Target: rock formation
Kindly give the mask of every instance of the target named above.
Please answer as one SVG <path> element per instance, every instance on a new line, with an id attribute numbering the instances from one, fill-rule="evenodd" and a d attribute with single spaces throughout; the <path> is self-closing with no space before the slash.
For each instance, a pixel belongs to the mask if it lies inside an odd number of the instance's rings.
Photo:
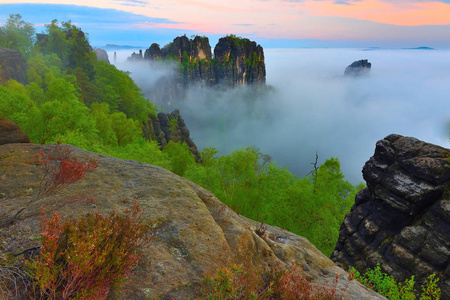
<path id="1" fill-rule="evenodd" d="M 192 39 L 183 36 L 175 38 L 172 42 L 161 49 L 159 45 L 154 42 L 142 57 L 142 51 L 132 54 L 129 60 L 134 61 L 139 61 L 143 60 L 151 62 L 177 62 L 177 71 L 173 77 L 162 77 L 150 90 L 149 98 L 155 103 L 159 105 L 183 100 L 187 88 L 194 85 L 207 86 L 222 85 L 228 87 L 235 87 L 245 85 L 265 85 L 266 75 L 263 47 L 247 39 L 230 35 L 220 39 L 214 49 L 214 58 L 212 54 L 208 38 L 197 36 Z"/>
<path id="2" fill-rule="evenodd" d="M 0 83 L 5 83 L 10 79 L 15 80 L 25 85 L 25 79 L 26 65 L 25 61 L 22 56 L 18 51 L 4 48 L 0 48 Z"/>
<path id="3" fill-rule="evenodd" d="M 338 289 L 347 285 L 347 274 L 326 257 L 304 238 L 269 225 L 264 234 L 256 234 L 260 224 L 236 214 L 220 202 L 214 195 L 195 184 L 168 171 L 151 165 L 90 153 L 71 146 L 73 156 L 84 159 L 88 155 L 99 163 L 99 167 L 83 179 L 51 194 L 31 206 L 11 225 L 0 230 L 0 262 L 9 255 L 37 245 L 38 241 L 40 206 L 46 206 L 49 216 L 54 209 L 64 218 L 83 216 L 90 212 L 109 213 L 113 210 L 122 211 L 131 206 L 131 200 L 137 200 L 143 210 L 142 220 L 152 229 L 153 240 L 144 250 L 141 261 L 131 276 L 109 294 L 108 299 L 194 299 L 198 291 L 200 279 L 205 273 L 235 262 L 260 266 L 267 270 L 276 266 L 283 270 L 295 264 L 315 283 L 331 282 L 337 273 L 340 277 Z M 43 172 L 35 163 L 34 154 L 42 151 L 46 153 L 54 149 L 54 145 L 8 144 L 0 147 L 0 216 L 11 214 L 36 195 Z M 352 280 L 348 287 L 345 299 L 385 299 Z M 95 199 L 94 203 L 87 202 L 83 196 Z"/>
<path id="4" fill-rule="evenodd" d="M 16 123 L 9 119 L 4 118 L 0 116 L 0 145 L 2 145 L 12 143 L 30 143 L 29 137 L 25 134 L 25 133 Z"/>
<path id="5" fill-rule="evenodd" d="M 98 48 L 95 49 L 97 56 L 97 58 L 98 60 L 107 62 L 108 64 L 110 63 L 109 58 L 107 53 L 104 49 Z"/>
<path id="6" fill-rule="evenodd" d="M 146 139 L 156 139 L 161 146 L 165 147 L 169 141 L 187 143 L 191 152 L 196 158 L 198 162 L 200 159 L 200 155 L 198 151 L 197 147 L 190 137 L 190 132 L 187 127 L 178 110 L 174 110 L 172 113 L 168 113 L 160 112 L 156 117 L 151 115 L 149 121 L 144 124 L 143 132 Z"/>
<path id="7" fill-rule="evenodd" d="M 344 74 L 346 76 L 353 76 L 355 77 L 365 75 L 369 73 L 371 68 L 371 64 L 367 59 L 363 59 L 363 60 L 356 61 L 354 62 L 345 69 Z"/>
<path id="8" fill-rule="evenodd" d="M 343 267 L 351 265 L 362 272 L 380 263 L 382 270 L 402 281 L 414 275 L 417 283 L 423 284 L 432 272 L 438 275 L 443 299 L 450 299 L 450 238 L 450 160 L 449 162 L 450 150 L 412 138 L 395 135 L 391 135 L 377 142 L 375 153 L 365 165 L 363 169 L 363 175 L 368 187 L 357 194 L 355 204 L 341 226 L 339 240 L 331 259 Z"/>

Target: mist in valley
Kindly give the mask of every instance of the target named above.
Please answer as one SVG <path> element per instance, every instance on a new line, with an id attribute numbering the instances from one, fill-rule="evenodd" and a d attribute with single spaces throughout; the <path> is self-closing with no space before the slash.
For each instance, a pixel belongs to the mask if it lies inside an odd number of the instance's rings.
<path id="1" fill-rule="evenodd" d="M 256 92 L 251 88 L 243 87 L 234 89 L 194 87 L 190 88 L 182 101 L 174 103 L 156 103 L 162 110 L 169 112 L 178 107 L 198 148 L 215 147 L 222 156 L 240 147 L 256 146 L 264 153 L 269 154 L 278 165 L 288 167 L 290 171 L 302 177 L 311 172 L 317 151 L 320 163 L 331 157 L 338 157 L 341 163 L 341 169 L 347 180 L 355 184 L 363 180 L 361 173 L 363 165 L 373 155 L 376 141 L 392 133 L 410 136 L 449 148 L 450 105 L 447 98 L 450 93 L 450 51 L 430 50 L 381 50 L 365 51 L 354 49 L 265 49 L 268 88 Z M 152 101 L 151 89 L 161 77 L 170 75 L 176 66 L 156 66 L 145 62 L 126 62 L 126 56 L 130 56 L 130 51 L 118 53 L 116 65 L 119 69 L 130 71 L 131 76 Z M 358 59 L 368 59 L 373 65 L 368 76 L 357 78 L 343 77 L 345 67 Z M 109 52 L 111 63 L 113 55 Z"/>

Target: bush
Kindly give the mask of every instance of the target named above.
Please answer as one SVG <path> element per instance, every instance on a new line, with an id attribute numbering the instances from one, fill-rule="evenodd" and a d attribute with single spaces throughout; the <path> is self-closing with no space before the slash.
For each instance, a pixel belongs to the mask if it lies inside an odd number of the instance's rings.
<path id="1" fill-rule="evenodd" d="M 243 271 L 243 266 L 235 264 L 229 267 L 223 267 L 219 269 L 214 273 L 205 275 L 202 280 L 201 299 L 208 299 L 212 300 L 219 299 L 269 299 L 268 297 L 272 292 L 271 287 L 272 283 L 265 284 L 261 276 L 261 271 L 251 272 Z"/>
<path id="2" fill-rule="evenodd" d="M 415 286 L 414 276 L 402 283 L 397 281 L 391 276 L 382 272 L 379 263 L 374 269 L 369 269 L 362 275 L 354 268 L 350 266 L 350 271 L 355 273 L 355 279 L 361 283 L 391 300 L 403 300 L 416 299 L 414 284 Z M 441 293 L 440 289 L 436 284 L 439 279 L 435 279 L 435 274 L 433 274 L 428 277 L 427 283 L 422 288 L 422 294 L 419 300 L 436 300 L 440 299 Z"/>
<path id="3" fill-rule="evenodd" d="M 99 214 L 89 214 L 76 220 L 61 221 L 59 216 L 55 211 L 51 219 L 41 219 L 42 231 L 40 235 L 41 243 L 40 254 L 36 258 L 26 262 L 26 266 L 30 269 L 31 277 L 34 281 L 30 291 L 37 299 L 105 299 L 111 287 L 115 286 L 125 277 L 129 275 L 140 257 L 138 250 L 148 240 L 145 226 L 140 223 L 140 210 L 138 204 L 134 202 L 132 209 L 127 211 L 122 215 L 113 212 L 105 218 Z"/>
<path id="4" fill-rule="evenodd" d="M 323 286 L 318 285 L 314 287 L 308 279 L 302 276 L 295 266 L 286 272 L 281 272 L 274 270 L 264 277 L 261 269 L 244 269 L 242 265 L 235 264 L 229 267 L 224 267 L 219 269 L 214 273 L 205 275 L 202 280 L 202 291 L 199 299 L 266 299 L 270 300 L 275 299 L 291 300 L 308 299 L 320 300 L 335 299 L 342 299 L 345 292 L 346 288 L 342 290 L 339 296 L 337 292 L 338 274 L 333 281 L 333 285 L 329 287 L 326 282 Z M 353 272 L 348 277 L 349 281 L 353 280 Z"/>

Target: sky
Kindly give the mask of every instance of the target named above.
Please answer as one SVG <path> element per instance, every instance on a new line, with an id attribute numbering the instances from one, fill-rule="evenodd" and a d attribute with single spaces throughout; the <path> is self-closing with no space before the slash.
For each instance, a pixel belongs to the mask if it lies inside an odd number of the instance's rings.
<path id="1" fill-rule="evenodd" d="M 389 47 L 393 48 L 426 46 L 436 48 L 450 48 L 450 1 L 423 0 L 231 0 L 79 0 L 0 0 L 0 23 L 4 23 L 10 14 L 20 13 L 24 20 L 37 25 L 37 32 L 43 30 L 43 25 L 54 19 L 61 21 L 71 21 L 89 34 L 90 42 L 95 46 L 110 44 L 149 46 L 153 41 L 164 45 L 178 35 L 186 34 L 190 36 L 195 34 L 206 35 L 213 41 L 224 35 L 231 33 L 250 38 L 269 48 L 336 47 Z"/>

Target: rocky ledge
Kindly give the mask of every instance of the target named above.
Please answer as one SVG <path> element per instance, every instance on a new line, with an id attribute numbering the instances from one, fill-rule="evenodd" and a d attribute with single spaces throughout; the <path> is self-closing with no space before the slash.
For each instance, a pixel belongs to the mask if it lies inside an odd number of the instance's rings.
<path id="1" fill-rule="evenodd" d="M 442 292 L 442 299 L 449 299 L 450 295 L 450 241 L 449 237 L 450 227 L 450 150 L 409 137 L 390 135 L 376 143 L 375 153 L 365 165 L 363 169 L 363 175 L 368 187 L 357 194 L 354 205 L 341 226 L 339 240 L 331 259 L 343 267 L 353 266 L 362 272 L 380 263 L 382 270 L 402 281 L 414 275 L 417 283 L 423 284 L 431 273 L 437 274 Z"/>

